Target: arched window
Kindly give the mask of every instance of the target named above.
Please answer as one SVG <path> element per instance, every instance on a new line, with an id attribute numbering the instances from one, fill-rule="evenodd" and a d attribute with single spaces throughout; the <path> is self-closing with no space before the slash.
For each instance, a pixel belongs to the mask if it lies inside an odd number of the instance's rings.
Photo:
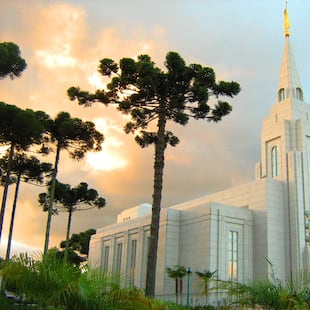
<path id="1" fill-rule="evenodd" d="M 271 163 L 272 173 L 272 177 L 275 177 L 279 175 L 280 173 L 280 161 L 279 150 L 277 146 L 274 146 L 271 151 Z"/>
<path id="2" fill-rule="evenodd" d="M 280 102 L 284 100 L 285 99 L 285 95 L 284 88 L 280 88 L 282 89 L 279 89 L 278 94 L 278 102 Z"/>
<path id="3" fill-rule="evenodd" d="M 299 100 L 303 101 L 303 93 L 301 88 L 297 87 L 296 90 L 296 98 Z"/>

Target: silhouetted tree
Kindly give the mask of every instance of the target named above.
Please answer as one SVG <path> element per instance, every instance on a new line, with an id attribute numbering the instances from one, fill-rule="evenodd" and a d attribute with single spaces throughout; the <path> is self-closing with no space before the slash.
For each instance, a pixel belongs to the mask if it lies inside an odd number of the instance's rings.
<path id="1" fill-rule="evenodd" d="M 6 256 L 7 260 L 10 256 L 11 244 L 12 240 L 13 230 L 16 210 L 19 191 L 20 183 L 22 181 L 28 183 L 34 182 L 37 184 L 42 184 L 44 179 L 44 175 L 51 172 L 53 166 L 49 163 L 41 163 L 35 156 L 28 157 L 25 153 L 21 152 L 14 155 L 12 165 L 11 173 L 16 176 L 15 188 L 14 197 L 12 208 L 10 224 L 7 247 Z M 0 167 L 5 168 L 7 166 L 8 156 L 3 156 L 5 157 L 0 158 Z"/>
<path id="2" fill-rule="evenodd" d="M 73 213 L 79 211 L 84 211 L 96 208 L 100 209 L 104 207 L 106 203 L 105 198 L 99 197 L 98 192 L 94 189 L 88 188 L 88 184 L 82 181 L 80 184 L 73 188 L 68 184 L 64 184 L 56 180 L 55 186 L 54 197 L 54 208 L 56 211 L 56 213 L 61 212 L 68 212 L 68 218 L 66 236 L 65 256 L 66 258 L 69 246 L 69 240 L 72 218 Z M 44 207 L 47 205 L 50 198 L 48 194 L 42 192 L 39 196 L 39 203 Z"/>
<path id="3" fill-rule="evenodd" d="M 77 234 L 72 234 L 69 240 L 69 248 L 70 248 L 75 251 L 78 251 L 80 254 L 88 256 L 89 252 L 89 244 L 91 236 L 95 234 L 96 230 L 91 228 L 91 229 L 86 230 L 85 232 L 81 232 Z M 64 249 L 66 246 L 66 240 L 60 242 L 60 247 Z"/>
<path id="4" fill-rule="evenodd" d="M 155 143 L 154 176 L 154 181 L 152 210 L 146 280 L 146 296 L 154 296 L 159 227 L 163 180 L 165 150 L 168 144 L 175 146 L 180 140 L 171 132 L 166 130 L 168 120 L 185 126 L 190 118 L 197 119 L 205 119 L 209 121 L 217 122 L 232 111 L 230 103 L 217 99 L 221 96 L 233 97 L 239 93 L 241 87 L 235 82 L 216 81 L 214 70 L 199 64 L 193 64 L 187 65 L 177 52 L 169 52 L 166 56 L 165 66 L 167 71 L 155 66 L 149 55 L 140 55 L 137 60 L 129 58 L 122 58 L 118 64 L 111 59 L 101 59 L 98 71 L 104 76 L 111 77 L 110 82 L 107 86 L 107 90 L 97 90 L 94 94 L 86 91 L 81 91 L 79 87 L 70 87 L 67 92 L 70 100 L 77 100 L 80 105 L 89 106 L 96 101 L 105 104 L 116 104 L 120 111 L 131 116 L 131 121 L 126 124 L 124 132 L 136 134 L 135 139 L 142 148 Z M 152 121 L 157 121 L 157 132 L 147 131 L 148 126 Z M 209 98 L 213 95 L 215 99 L 208 105 Z"/>
<path id="5" fill-rule="evenodd" d="M 75 252 L 72 248 L 67 249 L 67 251 L 63 251 L 57 248 L 58 247 L 53 247 L 48 250 L 48 255 L 52 254 L 53 252 L 55 256 L 61 260 L 76 266 L 79 266 L 81 263 L 86 261 L 88 259 L 85 257 L 81 256 Z"/>
<path id="6" fill-rule="evenodd" d="M 94 123 L 87 121 L 85 122 L 78 118 L 71 118 L 70 114 L 66 112 L 60 112 L 53 121 L 48 128 L 49 136 L 48 142 L 53 143 L 56 154 L 53 169 L 52 177 L 50 185 L 48 212 L 44 247 L 44 254 L 46 254 L 48 249 L 50 230 L 51 220 L 52 216 L 56 181 L 61 151 L 66 150 L 72 159 L 81 160 L 85 156 L 88 151 L 100 151 L 104 138 L 102 134 L 96 130 Z M 45 147 L 46 152 L 53 150 L 51 143 L 49 147 Z"/>
<path id="7" fill-rule="evenodd" d="M 1 43 L 0 44 L 0 79 L 2 79 L 8 76 L 12 79 L 16 78 L 21 76 L 22 72 L 26 69 L 27 65 L 25 60 L 20 56 L 20 51 L 19 47 L 15 43 L 9 42 L 3 42 Z"/>
<path id="8" fill-rule="evenodd" d="M 9 146 L 7 166 L 5 172 L 5 178 L 3 195 L 0 216 L 0 242 L 1 240 L 2 230 L 6 204 L 8 189 L 10 182 L 10 177 L 12 165 L 12 162 L 15 150 L 27 150 L 32 144 L 41 144 L 49 117 L 45 112 L 39 111 L 35 112 L 29 109 L 23 110 L 14 105 L 9 105 L 3 102 L 0 102 L 0 143 L 3 145 Z"/>

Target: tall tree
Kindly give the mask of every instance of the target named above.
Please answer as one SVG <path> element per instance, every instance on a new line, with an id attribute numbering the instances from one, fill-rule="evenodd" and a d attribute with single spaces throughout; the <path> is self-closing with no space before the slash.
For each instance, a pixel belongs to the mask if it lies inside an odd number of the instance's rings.
<path id="1" fill-rule="evenodd" d="M 5 178 L 2 202 L 0 214 L 0 242 L 1 240 L 2 230 L 9 184 L 13 158 L 15 150 L 27 150 L 32 144 L 39 144 L 42 142 L 43 134 L 45 131 L 46 125 L 49 119 L 48 115 L 41 111 L 37 111 L 35 112 L 29 109 L 23 110 L 14 105 L 9 105 L 3 102 L 0 102 L 0 141 L 1 145 L 9 146 L 9 149 L 7 165 L 5 173 Z"/>
<path id="2" fill-rule="evenodd" d="M 41 163 L 35 156 L 28 157 L 23 151 L 14 155 L 12 165 L 11 173 L 16 176 L 15 189 L 13 203 L 12 207 L 10 224 L 7 247 L 6 255 L 6 259 L 9 259 L 10 255 L 13 232 L 14 223 L 16 210 L 19 191 L 21 181 L 29 183 L 35 182 L 37 184 L 42 184 L 44 179 L 44 175 L 51 172 L 53 166 L 49 163 Z M 0 159 L 0 167 L 6 168 L 8 160 L 8 156 L 4 156 L 4 157 Z"/>
<path id="3" fill-rule="evenodd" d="M 51 142 L 48 147 L 45 147 L 43 151 L 48 152 L 52 150 L 54 145 L 55 152 L 55 157 L 52 176 L 49 193 L 49 201 L 47 221 L 44 248 L 44 254 L 46 254 L 48 250 L 49 238 L 55 192 L 56 182 L 61 151 L 66 150 L 72 159 L 81 160 L 85 156 L 88 151 L 100 151 L 104 138 L 102 134 L 96 130 L 94 123 L 85 120 L 85 122 L 78 118 L 72 118 L 68 112 L 60 112 L 55 118 L 48 128 L 49 136 L 47 143 Z"/>
<path id="4" fill-rule="evenodd" d="M 61 212 L 68 212 L 68 218 L 66 236 L 65 253 L 65 257 L 67 257 L 68 250 L 69 246 L 69 241 L 71 225 L 72 217 L 73 213 L 79 211 L 84 211 L 96 208 L 100 209 L 104 207 L 106 203 L 105 198 L 99 197 L 98 192 L 94 189 L 88 188 L 88 183 L 82 182 L 77 186 L 72 188 L 69 184 L 65 184 L 61 183 L 56 180 L 55 186 L 54 197 L 54 208 L 56 211 L 56 213 Z M 46 193 L 40 193 L 39 196 L 39 202 L 43 207 L 47 205 L 47 201 L 49 200 L 49 195 Z"/>
<path id="5" fill-rule="evenodd" d="M 240 87 L 237 82 L 216 81 L 214 70 L 199 64 L 193 64 L 187 65 L 180 55 L 175 52 L 169 52 L 166 56 L 165 71 L 155 66 L 149 55 L 140 55 L 137 60 L 129 58 L 122 58 L 118 64 L 111 59 L 101 59 L 98 71 L 103 75 L 111 78 L 106 90 L 97 90 L 94 94 L 86 91 L 81 91 L 79 87 L 70 87 L 67 92 L 70 100 L 77 100 L 80 105 L 89 106 L 94 102 L 100 102 L 106 104 L 116 104 L 119 110 L 131 116 L 131 121 L 125 125 L 125 133 L 138 133 L 135 138 L 141 147 L 146 147 L 155 143 L 154 176 L 152 211 L 146 281 L 146 296 L 154 296 L 159 227 L 162 193 L 165 150 L 168 144 L 175 146 L 180 140 L 171 132 L 166 130 L 167 122 L 172 121 L 185 126 L 190 118 L 197 119 L 205 119 L 209 121 L 217 122 L 232 111 L 232 107 L 228 102 L 220 100 L 220 96 L 233 97 L 239 93 Z M 157 132 L 147 131 L 147 127 L 153 121 L 157 121 Z M 214 100 L 209 104 L 209 98 L 214 94 Z"/>
<path id="6" fill-rule="evenodd" d="M 21 53 L 19 47 L 15 43 L 9 42 L 3 42 L 1 43 L 0 44 L 0 79 L 2 79 L 8 76 L 12 79 L 16 78 L 21 76 L 22 72 L 26 69 L 27 65 L 25 60 L 20 56 Z"/>

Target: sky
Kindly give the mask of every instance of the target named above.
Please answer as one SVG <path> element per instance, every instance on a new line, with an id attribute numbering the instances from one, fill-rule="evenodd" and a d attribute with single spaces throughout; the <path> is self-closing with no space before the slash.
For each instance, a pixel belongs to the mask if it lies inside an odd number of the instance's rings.
<path id="1" fill-rule="evenodd" d="M 263 118 L 267 116 L 270 108 L 275 102 L 284 42 L 283 17 L 285 0 L 70 0 L 63 1 L 33 0 L 0 0 L 0 42 L 7 41 L 17 43 L 28 66 L 20 78 L 0 80 L 0 101 L 20 107 L 43 110 L 53 118 L 61 111 L 68 111 L 71 116 L 94 122 L 105 137 L 101 153 L 87 155 L 84 160 L 77 162 L 71 160 L 65 152 L 61 153 L 58 180 L 73 186 L 85 181 L 108 201 L 104 209 L 74 213 L 71 233 L 77 233 L 92 228 L 98 228 L 115 223 L 117 214 L 124 210 L 152 200 L 154 148 L 141 149 L 134 141 L 134 136 L 124 134 L 123 128 L 128 118 L 113 108 L 94 103 L 89 109 L 67 99 L 66 90 L 72 86 L 79 86 L 85 90 L 93 91 L 98 88 L 103 88 L 106 82 L 97 71 L 99 61 L 104 58 L 111 58 L 117 61 L 123 57 L 135 58 L 141 54 L 149 54 L 154 62 L 162 69 L 166 53 L 170 51 L 177 51 L 188 64 L 197 63 L 214 68 L 217 80 L 236 81 L 241 85 L 241 93 L 230 101 L 234 110 L 219 123 L 192 120 L 185 127 L 168 122 L 168 128 L 179 137 L 180 143 L 175 148 L 169 147 L 166 151 L 162 207 L 168 207 L 253 180 L 255 163 L 260 161 L 260 134 Z M 45 192 L 45 188 L 22 184 L 16 213 L 13 250 L 43 250 L 47 214 L 42 211 L 37 202 L 39 193 Z M 310 41 L 309 37 L 310 21 L 310 0 L 288 0 L 288 9 L 291 25 L 291 42 L 307 103 L 310 95 Z M 67 214 L 62 213 L 53 217 L 51 231 L 50 246 L 59 246 L 60 241 L 65 239 Z M 2 251 L 5 247 L 14 189 L 10 188 L 3 230 Z M 51 162 L 53 158 L 48 157 L 41 160 Z"/>

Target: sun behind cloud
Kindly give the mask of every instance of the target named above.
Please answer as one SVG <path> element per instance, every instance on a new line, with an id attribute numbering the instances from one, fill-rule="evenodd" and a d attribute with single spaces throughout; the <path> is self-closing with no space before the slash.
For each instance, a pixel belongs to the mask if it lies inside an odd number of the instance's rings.
<path id="1" fill-rule="evenodd" d="M 93 72 L 88 78 L 88 82 L 91 86 L 95 86 L 97 90 L 98 89 L 104 89 L 105 87 L 105 85 L 102 79 L 102 78 L 98 72 Z"/>
<path id="2" fill-rule="evenodd" d="M 91 168 L 95 170 L 100 170 L 109 171 L 123 168 L 127 166 L 128 162 L 124 155 L 124 153 L 119 150 L 123 146 L 123 142 L 117 137 L 119 133 L 122 133 L 122 129 L 112 120 L 101 119 L 95 119 L 94 122 L 96 125 L 97 130 L 103 133 L 105 137 L 105 140 L 103 144 L 102 151 L 97 153 L 88 153 L 86 159 L 86 169 Z"/>

